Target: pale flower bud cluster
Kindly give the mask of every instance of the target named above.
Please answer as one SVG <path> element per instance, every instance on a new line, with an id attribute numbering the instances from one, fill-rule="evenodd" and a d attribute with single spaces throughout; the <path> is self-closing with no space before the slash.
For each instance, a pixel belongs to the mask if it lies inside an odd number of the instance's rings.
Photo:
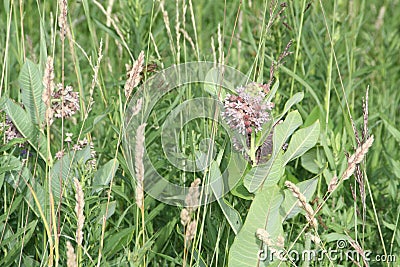
<path id="1" fill-rule="evenodd" d="M 58 118 L 68 118 L 74 115 L 80 109 L 79 102 L 79 92 L 74 92 L 72 86 L 67 86 L 64 88 L 61 83 L 57 85 L 57 90 L 51 94 L 52 96 L 52 102 L 50 118 L 51 124 L 53 121 L 53 117 Z"/>
<path id="2" fill-rule="evenodd" d="M 244 135 L 251 134 L 253 130 L 256 132 L 261 131 L 264 124 L 272 119 L 270 112 L 274 105 L 274 103 L 265 101 L 266 94 L 264 86 L 257 83 L 251 83 L 245 86 L 237 88 L 236 91 L 237 95 L 229 94 L 228 93 L 224 101 L 224 110 L 221 114 L 231 128 Z"/>
<path id="3" fill-rule="evenodd" d="M 0 125 L 0 130 L 3 131 L 4 131 L 5 139 L 5 143 L 7 143 L 16 138 L 23 138 L 23 137 L 11 120 L 10 120 L 8 116 L 7 115 L 4 123 L 1 122 Z"/>

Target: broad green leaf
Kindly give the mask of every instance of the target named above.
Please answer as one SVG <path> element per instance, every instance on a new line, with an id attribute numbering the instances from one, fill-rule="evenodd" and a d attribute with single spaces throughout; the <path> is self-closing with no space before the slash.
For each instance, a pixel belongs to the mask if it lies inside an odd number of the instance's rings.
<path id="1" fill-rule="evenodd" d="M 349 239 L 347 235 L 339 233 L 330 233 L 328 234 L 320 236 L 322 237 L 320 238 L 328 243 L 335 241 L 348 241 Z"/>
<path id="2" fill-rule="evenodd" d="M 261 145 L 268 137 L 271 131 L 273 126 L 283 118 L 292 106 L 298 103 L 303 99 L 304 95 L 302 92 L 298 92 L 300 93 L 297 93 L 288 100 L 285 104 L 284 109 L 281 114 L 268 123 L 268 124 L 264 126 L 261 134 L 259 140 L 257 140 L 257 144 L 256 145 L 257 147 Z"/>
<path id="3" fill-rule="evenodd" d="M 303 92 L 299 92 L 295 94 L 285 103 L 284 110 L 284 112 L 286 112 L 294 105 L 298 103 L 303 100 L 304 96 L 304 94 Z"/>
<path id="4" fill-rule="evenodd" d="M 34 220 L 24 227 L 20 227 L 18 231 L 13 234 L 9 237 L 4 239 L 1 244 L 2 246 L 2 252 L 8 251 L 4 255 L 0 260 L 0 264 L 4 266 L 13 266 L 15 263 L 15 261 L 19 256 L 24 247 L 28 244 L 32 236 L 35 231 L 38 220 Z"/>
<path id="5" fill-rule="evenodd" d="M 97 193 L 101 191 L 104 187 L 108 185 L 114 176 L 118 168 L 119 164 L 117 159 L 113 159 L 109 161 L 104 165 L 95 173 L 92 186 L 93 186 L 92 193 Z"/>
<path id="6" fill-rule="evenodd" d="M 257 144 L 256 145 L 257 147 L 261 145 L 267 138 L 274 124 L 282 119 L 286 114 L 292 106 L 298 103 L 302 100 L 304 96 L 304 92 L 299 92 L 294 95 L 286 102 L 283 110 L 280 115 L 275 118 L 274 117 L 274 121 L 270 121 L 269 125 L 264 126 L 261 134 L 259 140 L 257 140 Z M 272 91 L 274 90 L 275 86 L 279 86 L 279 85 L 278 81 L 274 86 Z"/>
<path id="7" fill-rule="evenodd" d="M 192 244 L 188 250 L 193 252 L 193 257 L 196 262 L 196 265 L 193 266 L 204 267 L 208 267 L 206 263 L 204 258 L 203 257 L 199 252 L 197 247 L 194 247 L 194 249 Z"/>
<path id="8" fill-rule="evenodd" d="M 279 235 L 283 237 L 283 230 L 281 222 L 281 217 L 279 213 L 279 208 L 282 202 L 283 197 L 276 185 L 271 187 L 264 188 L 259 192 L 257 193 L 250 207 L 245 223 L 239 233 L 236 237 L 230 249 L 229 254 L 228 266 L 233 267 L 243 267 L 266 266 L 271 263 L 267 261 L 260 261 L 259 256 L 259 252 L 262 247 L 262 243 L 256 236 L 256 232 L 259 228 L 264 229 L 269 233 L 271 240 L 276 241 Z"/>
<path id="9" fill-rule="evenodd" d="M 44 71 L 45 65 L 47 61 L 47 54 L 46 35 L 46 31 L 43 25 L 43 20 L 41 20 L 40 23 L 40 68 L 43 73 Z"/>
<path id="10" fill-rule="evenodd" d="M 12 171 L 19 171 L 21 167 L 22 163 L 16 158 L 15 157 L 10 155 L 5 155 L 7 156 L 1 156 L 0 159 L 0 174 L 1 174 Z"/>
<path id="11" fill-rule="evenodd" d="M 254 167 L 247 173 L 245 177 L 244 184 L 248 191 L 253 193 L 259 188 L 263 185 L 265 187 L 272 186 L 276 185 L 283 174 L 284 166 L 282 161 L 282 157 L 283 153 L 279 152 L 276 156 L 272 158 L 265 164 Z"/>
<path id="12" fill-rule="evenodd" d="M 31 121 L 36 124 L 40 125 L 44 119 L 45 109 L 45 105 L 42 99 L 42 96 L 44 87 L 42 83 L 42 76 L 40 73 L 38 66 L 31 61 L 27 59 L 22 68 L 18 79 L 21 89 L 21 95 L 22 101 L 29 116 Z"/>
<path id="13" fill-rule="evenodd" d="M 304 98 L 304 94 L 303 92 L 299 92 L 294 95 L 286 102 L 283 110 L 281 114 L 276 118 L 273 120 L 277 121 L 281 120 L 283 116 L 287 113 L 292 106 L 300 102 Z"/>
<path id="14" fill-rule="evenodd" d="M 128 263 L 132 266 L 138 266 L 142 265 L 144 259 L 148 257 L 147 256 L 151 250 L 153 246 L 154 242 L 152 238 L 150 239 L 149 239 L 143 244 L 145 245 L 137 246 L 137 247 L 134 252 L 133 259 L 133 261 L 131 261 Z M 114 256 L 114 254 L 110 254 L 109 257 Z"/>
<path id="15" fill-rule="evenodd" d="M 1 97 L 0 100 L 0 107 L 6 106 L 5 105 L 6 103 L 8 98 L 6 97 Z"/>
<path id="16" fill-rule="evenodd" d="M 400 144 L 400 131 L 395 126 L 394 127 L 387 117 L 383 115 L 379 116 L 381 117 L 388 131 L 389 131 L 399 144 Z"/>
<path id="17" fill-rule="evenodd" d="M 175 227 L 177 223 L 177 218 L 171 218 L 171 220 L 165 225 L 154 235 L 155 237 L 155 242 L 153 248 L 152 246 L 152 251 L 156 252 L 157 253 L 161 253 L 163 248 L 170 239 L 171 234 Z M 154 255 L 153 253 L 149 255 L 149 259 L 151 259 L 155 254 Z"/>
<path id="18" fill-rule="evenodd" d="M 333 140 L 329 140 L 329 137 L 325 134 L 321 134 L 320 137 L 319 141 L 325 153 L 325 156 L 328 162 L 331 169 L 336 170 L 337 166 L 334 155 L 332 149 L 332 144 L 331 146 Z"/>
<path id="19" fill-rule="evenodd" d="M 8 150 L 12 148 L 14 149 L 17 145 L 22 144 L 27 140 L 24 138 L 15 138 L 11 140 L 7 143 L 6 144 L 2 144 L 2 147 L 0 147 L 0 152 L 3 152 Z"/>
<path id="20" fill-rule="evenodd" d="M 286 141 L 293 133 L 302 123 L 302 119 L 298 111 L 293 111 L 288 114 L 283 123 L 281 123 L 275 126 L 273 138 L 273 154 L 276 154 L 282 147 Z"/>
<path id="21" fill-rule="evenodd" d="M 145 218 L 145 224 L 149 223 L 156 217 L 162 213 L 165 209 L 166 204 L 165 203 L 161 203 L 150 210 L 148 214 Z M 145 204 L 148 204 L 147 200 Z M 113 188 L 115 188 L 114 185 Z"/>
<path id="22" fill-rule="evenodd" d="M 222 70 L 219 68 L 212 68 L 206 75 L 205 79 L 204 88 L 207 92 L 216 97 L 221 96 L 218 98 L 222 100 L 226 98 L 227 91 L 226 93 L 226 88 L 228 88 L 232 91 L 234 90 L 234 86 L 224 79 L 223 78 Z"/>
<path id="23" fill-rule="evenodd" d="M 84 130 L 83 128 L 82 133 L 81 135 L 83 136 L 85 135 L 94 129 L 97 124 L 102 120 L 107 117 L 108 112 L 109 114 L 109 109 L 102 114 L 96 116 L 92 116 L 87 119 L 84 125 Z"/>
<path id="24" fill-rule="evenodd" d="M 4 183 L 4 180 L 5 176 L 3 172 L 1 175 L 0 173 L 0 190 L 1 190 Z"/>
<path id="25" fill-rule="evenodd" d="M 312 173 L 315 174 L 319 173 L 321 169 L 325 166 L 326 162 L 326 160 L 325 155 L 324 155 L 322 150 L 318 148 L 312 148 L 301 156 L 301 164 L 303 168 Z"/>
<path id="26" fill-rule="evenodd" d="M 247 165 L 248 163 L 247 162 L 241 154 L 237 153 L 232 153 L 229 162 L 227 169 L 228 173 L 228 182 L 229 188 L 233 188 L 233 190 L 239 186 L 241 185 L 243 188 L 243 181 L 242 179 L 246 170 Z"/>
<path id="27" fill-rule="evenodd" d="M 392 231 L 396 231 L 397 229 L 396 225 L 392 223 L 387 222 L 384 220 L 382 220 L 382 222 L 384 226 Z"/>
<path id="28" fill-rule="evenodd" d="M 303 127 L 307 127 L 313 124 L 313 123 L 319 119 L 321 121 L 322 121 L 326 118 L 322 118 L 320 109 L 316 106 L 317 107 L 314 107 L 312 111 L 311 111 L 307 117 L 304 122 Z M 322 128 L 324 129 L 323 126 Z"/>
<path id="29" fill-rule="evenodd" d="M 33 125 L 28 115 L 24 110 L 24 109 L 10 99 L 6 99 L 4 109 L 18 130 L 27 140 L 31 145 L 38 153 L 42 158 L 44 160 L 46 160 L 47 148 L 47 144 L 45 136 L 40 132 L 38 128 Z"/>
<path id="30" fill-rule="evenodd" d="M 266 140 L 270 134 L 273 129 L 275 121 L 271 120 L 264 125 L 263 126 L 261 132 L 257 133 L 257 138 L 255 146 L 258 147 L 260 147 Z M 244 140 L 241 140 L 242 146 L 246 147 L 245 146 L 246 142 L 245 138 L 241 138 Z"/>
<path id="31" fill-rule="evenodd" d="M 7 246 L 11 244 L 16 241 L 19 237 L 22 237 L 25 233 L 25 231 L 31 229 L 31 228 L 36 226 L 37 222 L 37 220 L 35 220 L 31 222 L 26 226 L 26 230 L 24 227 L 17 228 L 19 229 L 14 233 L 8 237 L 4 238 L 2 241 L 1 245 L 3 246 Z"/>
<path id="32" fill-rule="evenodd" d="M 308 127 L 298 130 L 292 137 L 286 152 L 285 152 L 283 157 L 284 165 L 286 165 L 289 161 L 294 159 L 302 155 L 307 151 L 313 147 L 314 147 L 318 140 L 319 135 L 320 131 L 320 125 L 318 120 L 315 123 Z"/>
<path id="33" fill-rule="evenodd" d="M 32 258 L 30 257 L 32 256 L 27 255 L 23 255 L 23 265 L 21 266 L 32 267 L 37 267 L 41 266 L 40 262 Z"/>
<path id="34" fill-rule="evenodd" d="M 272 88 L 268 94 L 267 94 L 266 98 L 266 102 L 271 102 L 272 99 L 275 95 L 279 87 L 279 80 L 276 80 L 276 81 L 272 87 Z"/>
<path id="35" fill-rule="evenodd" d="M 21 207 L 21 203 L 23 199 L 24 195 L 22 194 L 17 194 L 14 196 L 14 200 L 9 204 L 11 204 L 11 208 L 9 205 L 7 212 L 8 218 L 11 218 L 9 217 L 15 210 L 19 209 L 17 210 L 19 211 Z"/>
<path id="36" fill-rule="evenodd" d="M 242 221 L 239 212 L 233 208 L 231 204 L 226 201 L 223 197 L 223 187 L 224 185 L 222 175 L 218 166 L 216 162 L 212 161 L 210 168 L 210 184 L 214 194 L 221 209 L 232 229 L 236 235 L 239 231 L 242 225 Z"/>
<path id="37" fill-rule="evenodd" d="M 237 186 L 232 189 L 231 189 L 230 193 L 233 193 L 231 194 L 240 198 L 248 200 L 252 200 L 254 198 L 254 194 L 250 193 L 244 185 L 242 180 L 237 185 Z"/>
<path id="38" fill-rule="evenodd" d="M 79 181 L 79 175 L 78 171 L 77 164 L 85 164 L 87 160 L 89 160 L 91 156 L 90 153 L 90 146 L 87 146 L 81 150 L 75 151 L 77 152 L 72 151 L 64 156 L 59 160 L 56 161 L 52 168 L 50 172 L 52 181 L 51 186 L 52 184 L 52 189 L 53 195 L 55 202 L 59 200 L 60 192 L 65 189 L 67 185 L 70 186 L 70 182 L 73 177 L 78 177 Z"/>
<path id="39" fill-rule="evenodd" d="M 284 166 L 281 155 L 281 149 L 285 142 L 294 131 L 301 125 L 302 121 L 300 114 L 296 111 L 291 111 L 287 116 L 285 120 L 281 123 L 275 126 L 273 137 L 273 150 L 272 155 L 269 161 L 265 164 L 260 165 L 255 167 L 247 173 L 244 179 L 244 184 L 247 189 L 251 192 L 255 192 L 263 183 L 265 184 L 271 185 L 279 181 L 280 176 Z M 270 175 L 274 175 L 268 178 L 268 183 L 264 183 L 267 178 Z"/>
<path id="40" fill-rule="evenodd" d="M 293 72 L 293 71 L 286 67 L 282 65 L 280 68 L 282 70 L 299 82 L 299 83 L 305 87 L 308 92 L 309 92 L 316 102 L 317 106 L 320 108 L 321 112 L 323 112 L 323 108 L 322 110 L 323 105 L 321 105 L 321 103 L 314 89 L 302 78 Z M 268 55 L 265 56 L 270 60 L 272 60 L 272 58 Z"/>
<path id="41" fill-rule="evenodd" d="M 301 208 L 297 205 L 298 201 L 298 200 L 289 189 L 285 189 L 284 192 L 285 197 L 283 202 L 280 208 L 280 212 L 282 216 L 282 222 L 285 220 L 292 218 L 298 214 L 301 210 Z M 307 201 L 310 201 L 312 197 L 315 192 L 318 182 L 318 178 L 313 178 L 296 184 L 300 191 L 306 198 Z"/>
<path id="42" fill-rule="evenodd" d="M 5 180 L 15 189 L 20 193 L 21 193 L 26 186 L 26 183 L 32 181 L 32 175 L 28 168 L 22 164 L 22 162 L 17 158 L 11 155 L 0 157 L 0 174 L 5 172 Z"/>
<path id="43" fill-rule="evenodd" d="M 32 189 L 34 192 L 40 205 L 40 207 L 45 214 L 49 214 L 49 210 L 47 208 L 49 207 L 48 198 L 48 193 L 39 182 L 36 178 L 31 180 L 31 185 Z M 25 200 L 32 210 L 33 210 L 37 217 L 40 217 L 39 208 L 38 210 L 37 204 L 34 199 L 31 191 L 29 190 L 28 190 L 25 196 Z M 47 220 L 49 219 L 48 217 Z"/>
<path id="44" fill-rule="evenodd" d="M 392 167 L 392 171 L 399 180 L 400 178 L 400 162 L 398 159 L 397 161 L 392 158 L 388 156 L 386 156 L 387 160 L 391 163 Z"/>
<path id="45" fill-rule="evenodd" d="M 115 253 L 125 248 L 129 243 L 132 239 L 135 228 L 135 226 L 132 226 L 132 227 L 124 229 L 118 232 L 115 232 L 111 234 L 105 239 L 104 254 L 105 255 L 115 255 Z"/>
<path id="46" fill-rule="evenodd" d="M 97 220 L 98 224 L 102 224 L 103 220 L 103 216 L 107 217 L 106 218 L 106 220 L 112 216 L 115 212 L 116 206 L 116 201 L 112 201 L 108 204 L 108 208 L 106 202 L 101 204 L 99 208 L 101 210 Z"/>

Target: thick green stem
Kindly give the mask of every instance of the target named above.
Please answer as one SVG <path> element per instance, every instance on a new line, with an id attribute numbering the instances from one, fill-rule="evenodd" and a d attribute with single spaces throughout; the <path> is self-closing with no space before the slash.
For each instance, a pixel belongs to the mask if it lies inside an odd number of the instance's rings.
<path id="1" fill-rule="evenodd" d="M 250 157 L 252 164 L 252 166 L 255 166 L 256 164 L 256 160 L 255 153 L 256 155 L 255 144 L 255 137 L 256 139 L 255 133 L 253 130 L 251 134 L 250 147 Z"/>

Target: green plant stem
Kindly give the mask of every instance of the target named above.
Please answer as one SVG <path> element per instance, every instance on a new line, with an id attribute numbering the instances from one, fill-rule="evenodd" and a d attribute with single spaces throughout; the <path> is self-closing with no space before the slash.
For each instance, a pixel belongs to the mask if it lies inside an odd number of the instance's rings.
<path id="1" fill-rule="evenodd" d="M 256 159 L 255 155 L 256 157 L 255 140 L 256 138 L 255 133 L 253 130 L 251 134 L 250 147 L 250 157 L 252 164 L 253 167 L 256 166 Z"/>
<path id="2" fill-rule="evenodd" d="M 301 39 L 303 26 L 304 16 L 304 12 L 301 12 L 300 22 L 298 36 L 296 44 L 295 59 L 293 70 L 293 73 L 296 74 L 298 58 L 299 58 L 299 52 L 301 44 Z M 290 93 L 290 96 L 293 96 L 294 82 L 295 81 L 294 77 L 292 77 Z M 301 11 L 302 10 L 305 10 L 305 6 L 306 2 L 307 1 L 303 0 L 302 7 Z"/>

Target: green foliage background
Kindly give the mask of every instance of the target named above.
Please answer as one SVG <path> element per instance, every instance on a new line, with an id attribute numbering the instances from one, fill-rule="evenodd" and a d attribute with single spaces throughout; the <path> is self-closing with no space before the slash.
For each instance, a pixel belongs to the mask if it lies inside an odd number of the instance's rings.
<path id="1" fill-rule="evenodd" d="M 263 32 L 270 17 L 270 1 L 192 1 L 167 1 L 164 5 L 168 15 L 171 32 L 169 36 L 159 1 L 130 0 L 114 2 L 109 23 L 104 12 L 111 1 L 68 1 L 68 16 L 73 42 L 66 39 L 64 49 L 64 76 L 62 71 L 63 53 L 57 22 L 59 7 L 55 1 L 4 1 L 0 4 L 0 60 L 1 80 L 0 97 L 1 121 L 5 121 L 5 111 L 25 137 L 6 144 L 4 129 L 0 150 L 0 264 L 7 266 L 44 266 L 53 257 L 57 265 L 66 266 L 66 240 L 74 244 L 77 219 L 75 213 L 75 190 L 72 183 L 67 182 L 60 202 L 59 178 L 70 181 L 72 177 L 79 177 L 85 194 L 84 246 L 77 251 L 79 266 L 184 266 L 184 230 L 180 223 L 180 208 L 163 204 L 149 197 L 145 199 L 145 230 L 141 223 L 141 215 L 135 203 L 135 181 L 128 168 L 120 141 L 126 101 L 123 90 L 126 79 L 126 64 L 131 65 L 143 49 L 146 63 L 155 66 L 158 71 L 173 64 L 194 61 L 214 61 L 213 52 L 218 57 L 218 28 L 220 24 L 225 63 L 249 75 L 258 82 L 268 82 L 271 62 L 276 61 L 289 41 L 293 40 L 292 53 L 275 74 L 280 86 L 274 98 L 276 115 L 283 110 L 287 100 L 298 92 L 304 92 L 304 99 L 291 108 L 298 110 L 306 128 L 318 119 L 321 126 L 318 143 L 301 157 L 288 163 L 274 190 L 282 191 L 286 180 L 297 183 L 315 178 L 317 184 L 312 201 L 314 209 L 321 202 L 334 175 L 341 175 L 347 166 L 346 153 L 353 154 L 357 145 L 349 114 L 354 119 L 356 128 L 363 129 L 363 102 L 368 87 L 368 132 L 375 140 L 360 168 L 366 180 L 364 188 L 360 188 L 353 176 L 330 197 L 318 215 L 320 237 L 325 247 L 334 247 L 337 240 L 350 236 L 365 250 L 370 250 L 375 254 L 397 255 L 397 262 L 386 265 L 398 266 L 400 259 L 399 205 L 400 175 L 400 56 L 400 1 L 288 1 L 286 10 L 276 19 L 267 33 Z M 241 266 L 227 260 L 236 238 L 229 217 L 221 209 L 221 203 L 215 202 L 200 208 L 195 246 L 190 248 L 186 266 Z M 73 119 L 55 122 L 49 135 L 42 127 L 44 112 L 40 91 L 43 71 L 48 54 L 54 57 L 56 81 L 72 86 L 80 95 L 80 111 Z M 165 115 L 179 102 L 199 96 L 199 92 L 193 89 L 183 95 L 169 94 L 155 110 L 146 133 L 150 156 L 159 156 L 158 129 Z M 307 224 L 303 215 L 297 215 L 281 224 L 286 244 L 300 250 L 306 248 L 309 240 L 302 232 Z M 224 202 L 237 211 L 243 221 L 259 207 L 250 208 L 254 196 L 246 192 L 242 195 L 238 189 L 224 196 Z M 74 143 L 85 137 L 94 143 L 97 165 L 94 169 L 89 166 L 90 148 L 73 153 L 63 141 L 67 132 L 74 133 Z M 165 158 L 157 165 L 170 180 L 191 181 L 197 176 L 172 169 Z M 101 41 L 103 56 L 93 96 L 94 102 L 91 112 L 87 112 L 94 69 Z M 189 125 L 188 132 L 209 136 L 212 127 L 205 125 Z M 49 236 L 56 236 L 50 231 L 57 228 L 60 233 L 54 256 L 49 255 Z M 60 204 L 60 213 L 53 222 L 49 190 L 55 191 L 54 206 Z M 324 263 L 310 262 L 311 266 L 353 266 L 351 261 L 336 263 L 325 259 Z M 190 150 L 196 135 L 187 134 L 179 145 Z M 53 156 L 63 147 L 67 149 L 67 155 L 59 162 Z M 176 28 L 178 24 L 182 30 L 178 43 Z M 143 80 L 155 74 L 145 71 Z M 223 144 L 223 135 L 217 135 L 216 140 Z M 274 11 L 276 15 L 281 7 L 279 2 Z M 360 189 L 366 191 L 364 202 Z M 45 158 L 49 150 L 53 159 Z M 103 228 L 103 215 L 108 221 Z M 264 196 L 267 202 L 273 196 Z M 49 178 L 54 182 L 50 189 Z M 185 39 L 183 31 L 190 37 Z M 303 264 L 295 261 L 294 266 Z"/>

